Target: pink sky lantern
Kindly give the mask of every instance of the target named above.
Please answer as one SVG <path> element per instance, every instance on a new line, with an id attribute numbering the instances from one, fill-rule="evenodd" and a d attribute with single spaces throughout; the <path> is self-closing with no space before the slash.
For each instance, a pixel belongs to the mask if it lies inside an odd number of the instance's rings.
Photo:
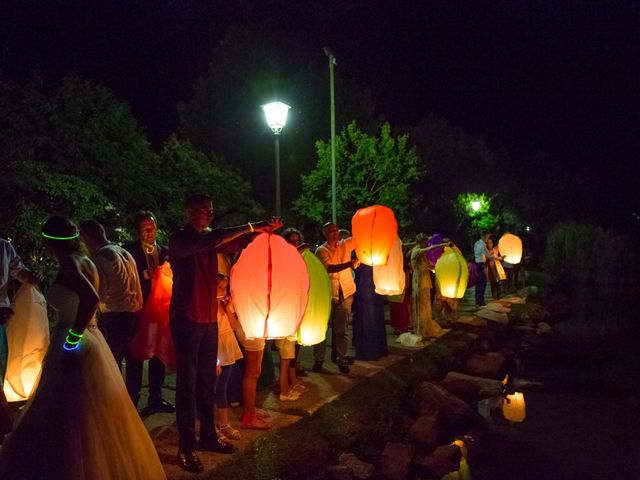
<path id="1" fill-rule="evenodd" d="M 359 260 L 366 265 L 375 266 L 386 265 L 391 250 L 398 236 L 397 229 L 397 222 L 394 214 L 392 210 L 385 206 L 376 205 L 361 209 L 355 213 L 352 219 L 352 234 L 355 245 L 355 249 Z"/>
<path id="2" fill-rule="evenodd" d="M 282 338 L 295 335 L 301 322 L 308 301 L 309 278 L 304 260 L 295 247 L 289 244 L 281 237 L 277 235 L 262 233 L 243 250 L 237 262 L 231 269 L 231 292 L 238 319 L 247 338 Z"/>
<path id="3" fill-rule="evenodd" d="M 387 264 L 383 266 L 373 266 L 373 279 L 375 287 L 375 292 L 379 294 L 388 296 L 399 295 L 403 293 L 405 288 L 405 273 L 403 267 L 404 260 L 402 248 L 402 243 L 399 237 L 397 237 L 389 255 Z"/>

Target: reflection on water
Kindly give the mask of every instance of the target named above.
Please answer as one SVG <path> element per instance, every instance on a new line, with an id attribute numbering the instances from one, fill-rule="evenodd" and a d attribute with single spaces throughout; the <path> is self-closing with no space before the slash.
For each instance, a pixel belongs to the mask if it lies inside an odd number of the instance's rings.
<path id="1" fill-rule="evenodd" d="M 575 285 L 570 293 L 570 301 L 571 311 L 569 319 L 561 325 L 570 331 L 587 334 L 606 334 L 617 333 L 638 327 L 637 312 L 634 308 L 634 301 L 637 297 L 635 290 L 635 285 L 629 284 L 621 285 Z"/>

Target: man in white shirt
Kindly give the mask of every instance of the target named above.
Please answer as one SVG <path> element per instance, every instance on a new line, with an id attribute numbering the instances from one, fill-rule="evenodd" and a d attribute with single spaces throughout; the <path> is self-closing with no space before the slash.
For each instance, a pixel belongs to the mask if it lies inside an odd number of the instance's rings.
<path id="1" fill-rule="evenodd" d="M 130 253 L 123 248 L 107 240 L 104 227 L 98 222 L 94 220 L 87 220 L 80 225 L 80 231 L 82 239 L 89 249 L 91 257 L 97 268 L 99 276 L 100 317 L 99 326 L 120 368 L 125 354 L 138 329 L 138 317 L 136 313 L 142 308 L 143 298 L 136 262 Z"/>
<path id="2" fill-rule="evenodd" d="M 332 356 L 338 365 L 341 372 L 345 374 L 349 373 L 349 364 L 353 363 L 353 359 L 347 356 L 348 346 L 348 335 L 347 328 L 350 320 L 353 298 L 356 288 L 353 276 L 353 269 L 359 265 L 359 261 L 351 259 L 351 254 L 354 249 L 353 241 L 350 237 L 339 241 L 339 228 L 333 223 L 326 223 L 323 227 L 323 234 L 326 241 L 316 251 L 316 255 L 327 269 L 332 285 L 332 310 L 331 315 L 332 345 Z M 326 340 L 314 346 L 314 364 L 312 369 L 315 373 L 322 371 L 322 365 L 324 361 Z"/>
<path id="3" fill-rule="evenodd" d="M 486 305 L 484 298 L 487 280 L 487 269 L 488 261 L 494 257 L 488 249 L 486 244 L 491 236 L 491 233 L 486 231 L 482 231 L 480 237 L 474 244 L 474 261 L 476 265 L 477 275 L 478 276 L 475 288 L 475 297 L 476 305 L 481 306 Z"/>

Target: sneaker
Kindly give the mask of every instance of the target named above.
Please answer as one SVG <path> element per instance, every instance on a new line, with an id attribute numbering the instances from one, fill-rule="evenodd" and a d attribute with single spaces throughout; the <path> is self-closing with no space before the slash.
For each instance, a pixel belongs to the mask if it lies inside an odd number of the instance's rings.
<path id="1" fill-rule="evenodd" d="M 300 397 L 300 392 L 293 390 L 291 390 L 285 394 L 281 393 L 279 397 L 281 402 L 282 401 L 295 401 L 299 399 Z"/>
<path id="2" fill-rule="evenodd" d="M 296 383 L 292 388 L 292 390 L 297 391 L 302 393 L 307 391 L 308 389 L 309 388 L 302 383 Z"/>
<path id="3" fill-rule="evenodd" d="M 216 427 L 216 431 L 220 433 L 218 434 L 228 440 L 237 440 L 241 439 L 241 435 L 240 431 L 236 430 L 229 424 L 217 424 Z"/>

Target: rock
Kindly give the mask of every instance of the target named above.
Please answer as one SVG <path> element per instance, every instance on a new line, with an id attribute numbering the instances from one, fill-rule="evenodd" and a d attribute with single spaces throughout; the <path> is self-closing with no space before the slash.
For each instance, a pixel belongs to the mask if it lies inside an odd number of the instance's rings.
<path id="1" fill-rule="evenodd" d="M 402 480 L 406 478 L 408 473 L 410 464 L 414 454 L 414 446 L 409 444 L 399 443 L 390 443 L 392 442 L 386 444 L 382 452 L 380 459 L 381 470 L 385 477 L 391 480 Z"/>
<path id="2" fill-rule="evenodd" d="M 459 468 L 459 462 L 457 462 L 447 459 L 430 456 L 417 456 L 414 460 L 414 466 L 417 473 L 428 478 L 440 478 L 451 472 L 457 471 Z"/>
<path id="3" fill-rule="evenodd" d="M 441 384 L 449 391 L 460 397 L 455 390 L 449 389 L 448 385 L 452 384 L 459 385 L 468 385 L 464 388 L 468 391 L 474 389 L 478 398 L 486 398 L 494 396 L 500 393 L 503 386 L 501 381 L 493 379 L 469 375 L 459 372 L 449 371 Z"/>
<path id="4" fill-rule="evenodd" d="M 419 416 L 432 414 L 436 413 L 440 428 L 446 431 L 454 431 L 468 425 L 477 418 L 474 411 L 463 401 L 450 393 L 443 388 L 431 382 L 421 382 L 415 389 L 413 401 L 414 401 L 415 409 Z"/>
<path id="5" fill-rule="evenodd" d="M 511 304 L 523 304 L 526 302 L 524 298 L 519 296 L 508 296 L 510 297 L 505 297 L 501 299 L 501 303 L 503 302 L 507 302 Z"/>
<path id="6" fill-rule="evenodd" d="M 332 480 L 352 480 L 351 469 L 345 465 L 331 465 L 326 468 L 327 473 Z"/>
<path id="7" fill-rule="evenodd" d="M 487 303 L 487 304 L 484 308 L 491 311 L 501 313 L 507 313 L 512 309 L 509 307 L 505 306 L 499 302 L 495 301 L 494 301 Z"/>
<path id="8" fill-rule="evenodd" d="M 364 480 L 371 478 L 375 472 L 375 468 L 373 465 L 358 459 L 353 453 L 342 453 L 339 458 L 339 464 L 348 468 L 354 478 Z"/>
<path id="9" fill-rule="evenodd" d="M 410 439 L 428 449 L 429 450 L 436 446 L 439 432 L 437 416 L 434 412 L 430 414 L 421 416 L 412 425 L 408 432 Z"/>
<path id="10" fill-rule="evenodd" d="M 483 308 L 474 313 L 477 316 L 483 318 L 490 321 L 498 323 L 504 325 L 508 325 L 509 321 L 508 317 L 506 313 L 501 313 L 492 311 L 485 308 Z"/>
<path id="11" fill-rule="evenodd" d="M 480 389 L 476 384 L 464 380 L 456 379 L 445 379 L 439 383 L 444 388 L 451 393 L 464 401 L 470 405 L 475 405 L 481 397 L 479 394 Z"/>
<path id="12" fill-rule="evenodd" d="M 461 316 L 456 319 L 455 322 L 456 323 L 474 326 L 480 327 L 484 327 L 487 325 L 487 321 L 477 316 L 473 315 L 464 315 L 466 316 Z"/>
<path id="13" fill-rule="evenodd" d="M 548 323 L 544 322 L 539 322 L 536 329 L 536 334 L 540 335 L 544 335 L 552 332 L 552 328 Z"/>
<path id="14" fill-rule="evenodd" d="M 452 445 L 442 445 L 435 449 L 431 456 L 437 458 L 449 460 L 459 463 L 460 459 L 462 458 L 462 454 L 460 448 L 456 445 L 450 444 Z"/>
<path id="15" fill-rule="evenodd" d="M 504 354 L 501 352 L 489 352 L 485 354 L 474 354 L 468 359 L 465 366 L 465 370 L 471 375 L 482 377 L 497 378 L 501 378 L 506 359 Z"/>

